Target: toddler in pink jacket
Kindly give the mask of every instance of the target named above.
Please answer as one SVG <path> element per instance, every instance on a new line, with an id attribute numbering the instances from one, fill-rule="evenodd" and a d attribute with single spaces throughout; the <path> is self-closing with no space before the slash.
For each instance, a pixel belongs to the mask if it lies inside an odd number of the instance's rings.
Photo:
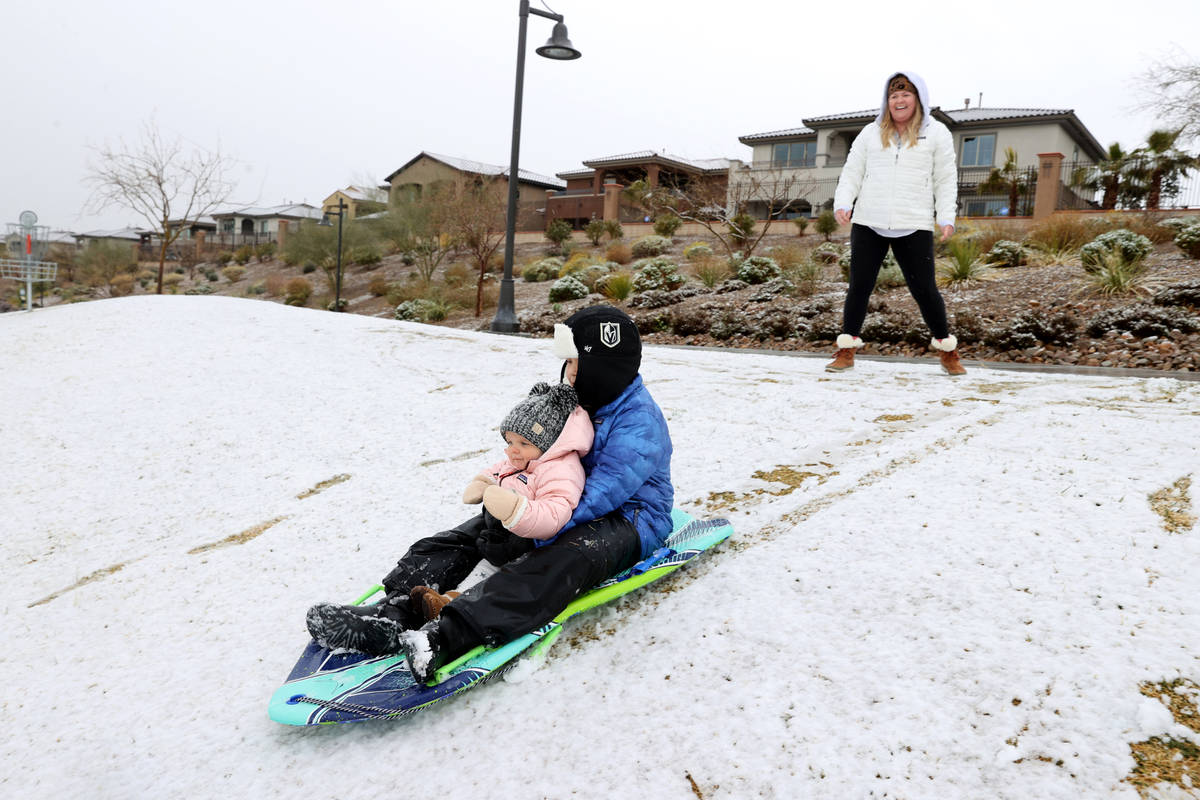
<path id="1" fill-rule="evenodd" d="M 501 425 L 501 433 L 506 443 L 503 458 L 473 478 L 463 494 L 463 502 L 483 505 L 488 517 L 494 518 L 511 536 L 484 535 L 475 540 L 479 556 L 498 566 L 534 548 L 536 541 L 554 537 L 569 520 L 581 497 L 586 477 L 580 458 L 591 448 L 594 430 L 588 414 L 580 407 L 574 387 L 566 383 L 551 385 L 539 381 L 529 395 L 506 416 Z M 427 586 L 416 586 L 410 591 L 414 606 L 420 607 L 427 620 L 437 616 L 442 606 L 458 595 L 456 591 L 442 594 Z"/>

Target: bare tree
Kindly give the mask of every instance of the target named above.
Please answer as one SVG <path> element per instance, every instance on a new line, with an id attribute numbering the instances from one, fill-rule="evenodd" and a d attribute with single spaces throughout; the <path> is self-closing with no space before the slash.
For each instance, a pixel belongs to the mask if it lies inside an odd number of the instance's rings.
<path id="1" fill-rule="evenodd" d="M 1168 123 L 1170 128 L 1180 130 L 1182 139 L 1187 140 L 1200 137 L 1200 63 L 1190 62 L 1181 50 L 1176 50 L 1153 64 L 1135 79 L 1141 100 L 1136 108 L 1153 112 L 1156 117 Z"/>
<path id="2" fill-rule="evenodd" d="M 507 180 L 486 179 L 482 181 L 460 181 L 446 191 L 441 198 L 449 229 L 458 245 L 466 250 L 478 272 L 475 317 L 482 316 L 484 282 L 492 259 L 505 236 L 505 214 L 507 203 Z"/>
<path id="3" fill-rule="evenodd" d="M 760 170 L 731 167 L 727 181 L 724 176 L 707 176 L 693 180 L 683 188 L 662 188 L 653 190 L 649 203 L 658 211 L 669 211 L 686 221 L 698 223 L 707 229 L 722 245 L 731 259 L 737 251 L 745 257 L 751 256 L 778 217 L 805 198 L 813 189 L 811 181 L 801 179 L 798 173 L 779 169 Z M 763 213 L 765 218 L 756 220 L 750 209 Z"/>
<path id="4" fill-rule="evenodd" d="M 98 163 L 90 167 L 87 182 L 93 186 L 92 203 L 96 210 L 117 206 L 132 210 L 149 223 L 150 229 L 160 237 L 157 293 L 162 294 L 164 269 L 168 249 L 182 233 L 187 223 L 210 213 L 226 201 L 233 187 L 225 175 L 233 161 L 218 150 L 210 151 L 195 147 L 186 150 L 180 137 L 168 141 L 152 120 L 143 124 L 142 140 L 131 147 L 121 140 L 119 147 L 107 145 L 97 148 Z M 173 227 L 168 223 L 178 219 L 186 224 Z"/>

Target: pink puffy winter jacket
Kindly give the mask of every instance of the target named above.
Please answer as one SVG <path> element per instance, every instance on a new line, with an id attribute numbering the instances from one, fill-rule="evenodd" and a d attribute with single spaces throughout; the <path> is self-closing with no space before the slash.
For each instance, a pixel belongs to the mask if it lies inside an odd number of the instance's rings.
<path id="1" fill-rule="evenodd" d="M 580 458 L 591 448 L 594 432 L 590 417 L 577 405 L 565 422 L 562 432 L 552 446 L 539 458 L 529 462 L 525 470 L 519 470 L 506 458 L 488 468 L 485 473 L 493 478 L 503 488 L 509 489 L 525 497 L 529 501 L 525 510 L 510 532 L 526 538 L 545 539 L 552 537 L 568 522 L 581 497 L 586 477 Z"/>

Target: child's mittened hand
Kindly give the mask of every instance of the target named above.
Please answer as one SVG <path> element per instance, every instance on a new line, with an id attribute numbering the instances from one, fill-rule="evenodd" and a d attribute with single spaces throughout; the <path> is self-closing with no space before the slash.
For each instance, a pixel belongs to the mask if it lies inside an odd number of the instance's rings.
<path id="1" fill-rule="evenodd" d="M 520 495 L 510 490 L 495 486 L 487 486 L 483 493 L 483 506 L 509 530 L 519 520 L 527 501 Z"/>
<path id="2" fill-rule="evenodd" d="M 483 499 L 485 489 L 491 485 L 495 485 L 495 482 L 489 475 L 481 474 L 474 477 L 465 490 L 463 496 L 463 502 L 469 504 L 479 504 Z"/>

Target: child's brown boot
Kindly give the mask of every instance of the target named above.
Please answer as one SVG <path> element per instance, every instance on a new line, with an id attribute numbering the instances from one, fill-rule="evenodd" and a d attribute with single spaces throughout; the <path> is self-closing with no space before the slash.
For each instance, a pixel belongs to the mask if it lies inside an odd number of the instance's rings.
<path id="1" fill-rule="evenodd" d="M 931 347 L 939 352 L 941 367 L 946 374 L 952 377 L 965 375 L 966 371 L 962 364 L 956 348 L 958 343 L 955 336 L 951 335 L 944 339 L 931 339 Z"/>
<path id="2" fill-rule="evenodd" d="M 461 594 L 460 592 L 452 591 L 442 594 L 427 586 L 417 586 L 410 591 L 410 600 L 413 607 L 419 609 L 427 622 L 438 618 L 443 607 Z"/>

